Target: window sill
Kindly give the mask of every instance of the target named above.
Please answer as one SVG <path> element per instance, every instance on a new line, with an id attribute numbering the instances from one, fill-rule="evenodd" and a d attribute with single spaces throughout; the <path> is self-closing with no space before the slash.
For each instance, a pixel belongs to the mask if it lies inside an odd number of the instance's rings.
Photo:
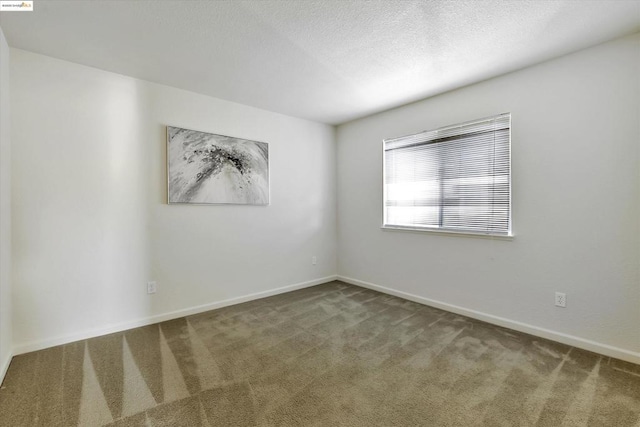
<path id="1" fill-rule="evenodd" d="M 444 235 L 459 237 L 464 237 L 481 238 L 493 240 L 513 241 L 514 237 L 513 235 L 496 235 L 470 232 L 428 228 L 407 227 L 399 226 L 384 225 L 380 227 L 384 231 L 390 231 L 411 232 Z"/>

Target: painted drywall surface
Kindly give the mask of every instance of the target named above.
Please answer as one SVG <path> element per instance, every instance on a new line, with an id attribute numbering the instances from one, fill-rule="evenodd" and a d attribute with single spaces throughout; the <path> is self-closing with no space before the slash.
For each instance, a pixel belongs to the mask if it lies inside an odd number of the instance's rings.
<path id="1" fill-rule="evenodd" d="M 10 50 L 0 27 L 0 381 L 1 383 L 4 372 L 9 363 L 12 351 L 11 282 L 11 155 L 10 132 L 10 91 L 9 70 Z"/>
<path id="2" fill-rule="evenodd" d="M 329 126 L 281 115 L 14 49 L 11 53 L 13 130 L 14 305 L 15 347 L 56 337 L 72 336 L 139 319 L 334 275 L 336 271 L 335 150 L 334 129 Z M 269 206 L 219 206 L 167 205 L 165 125 L 171 125 L 269 143 L 271 200 Z M 148 279 L 158 281 L 158 292 L 150 296 L 145 292 Z M 311 256 L 317 256 L 317 265 L 311 265 Z"/>
<path id="3" fill-rule="evenodd" d="M 339 275 L 592 341 L 636 353 L 640 352 L 640 239 L 640 180 L 639 172 L 640 110 L 640 35 L 636 34 L 549 62 L 337 127 L 338 167 L 338 267 Z M 512 113 L 513 241 L 479 238 L 382 230 L 382 139 L 502 113 Z M 567 293 L 567 308 L 554 307 L 554 291 Z"/>

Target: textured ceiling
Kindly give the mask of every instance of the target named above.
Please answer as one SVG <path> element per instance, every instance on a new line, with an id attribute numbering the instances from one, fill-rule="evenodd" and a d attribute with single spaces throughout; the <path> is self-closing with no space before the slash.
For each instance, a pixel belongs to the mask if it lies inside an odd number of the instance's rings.
<path id="1" fill-rule="evenodd" d="M 640 1 L 507 1 L 393 1 L 309 1 L 55 1 L 35 0 L 34 12 L 1 12 L 0 24 L 11 46 L 228 100 L 326 123 L 337 124 L 492 77 L 640 30 Z"/>

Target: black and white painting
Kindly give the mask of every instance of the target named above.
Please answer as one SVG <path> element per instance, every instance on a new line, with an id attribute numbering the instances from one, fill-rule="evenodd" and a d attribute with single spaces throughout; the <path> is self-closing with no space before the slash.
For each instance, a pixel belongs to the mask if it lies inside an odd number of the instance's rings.
<path id="1" fill-rule="evenodd" d="M 175 127 L 167 126 L 168 186 L 168 203 L 217 204 L 236 204 L 265 205 L 269 203 L 269 155 L 267 143 L 254 141 Z"/>

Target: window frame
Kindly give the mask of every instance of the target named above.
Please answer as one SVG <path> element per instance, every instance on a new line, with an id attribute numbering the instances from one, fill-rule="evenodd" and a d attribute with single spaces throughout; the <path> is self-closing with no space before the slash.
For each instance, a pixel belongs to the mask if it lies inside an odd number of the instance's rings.
<path id="1" fill-rule="evenodd" d="M 474 237 L 495 239 L 502 240 L 513 240 L 514 236 L 513 227 L 513 199 L 512 190 L 513 186 L 512 177 L 512 116 L 510 112 L 506 112 L 481 118 L 414 133 L 400 136 L 386 138 L 382 140 L 382 224 L 380 228 L 385 231 L 393 231 L 427 233 L 464 237 Z M 509 163 L 508 173 L 509 181 L 509 199 L 508 222 L 508 230 L 506 234 L 468 230 L 463 229 L 459 230 L 447 228 L 429 226 L 409 225 L 396 225 L 387 223 L 387 194 L 386 175 L 387 171 L 386 158 L 386 145 L 387 141 L 403 138 L 407 138 L 431 132 L 449 130 L 497 118 L 505 115 L 509 115 L 508 147 L 509 151 L 508 155 Z"/>

